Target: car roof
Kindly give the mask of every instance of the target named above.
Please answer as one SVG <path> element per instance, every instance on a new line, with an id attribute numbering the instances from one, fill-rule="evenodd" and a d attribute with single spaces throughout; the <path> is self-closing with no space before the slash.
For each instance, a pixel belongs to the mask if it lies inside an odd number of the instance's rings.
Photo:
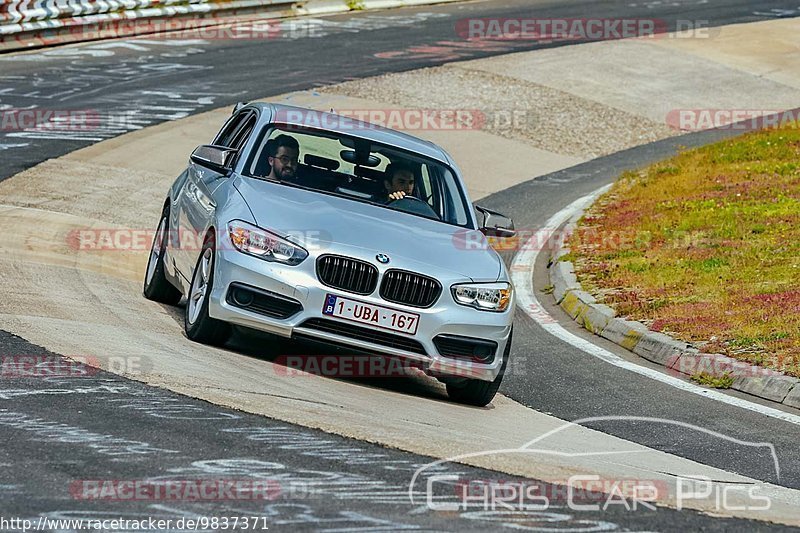
<path id="1" fill-rule="evenodd" d="M 270 111 L 270 122 L 276 117 L 280 117 L 278 123 L 331 132 L 362 139 L 398 148 L 431 158 L 448 165 L 452 164 L 445 151 L 434 143 L 391 129 L 342 115 L 294 106 L 270 103 L 252 103 L 248 106 Z"/>

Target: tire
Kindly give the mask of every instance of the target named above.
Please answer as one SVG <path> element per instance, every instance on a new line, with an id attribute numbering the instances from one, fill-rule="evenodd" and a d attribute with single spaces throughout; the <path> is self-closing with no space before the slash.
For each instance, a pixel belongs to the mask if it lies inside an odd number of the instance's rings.
<path id="1" fill-rule="evenodd" d="M 513 327 L 503 354 L 503 362 L 498 376 L 492 382 L 475 379 L 469 379 L 456 383 L 447 383 L 446 388 L 450 399 L 459 403 L 476 406 L 483 407 L 490 403 L 498 391 L 503 379 L 509 358 L 513 335 Z"/>
<path id="2" fill-rule="evenodd" d="M 164 258 L 169 230 L 169 207 L 167 204 L 162 212 L 159 224 L 153 239 L 143 284 L 143 296 L 150 300 L 169 305 L 176 305 L 180 300 L 182 295 L 179 289 L 172 285 L 165 275 Z"/>
<path id="3" fill-rule="evenodd" d="M 209 234 L 206 239 L 195 269 L 189 291 L 184 320 L 184 327 L 187 337 L 191 340 L 205 344 L 220 346 L 224 344 L 230 336 L 231 328 L 230 324 L 211 318 L 208 314 L 209 299 L 213 288 L 213 276 L 215 256 L 215 239 L 213 234 Z"/>

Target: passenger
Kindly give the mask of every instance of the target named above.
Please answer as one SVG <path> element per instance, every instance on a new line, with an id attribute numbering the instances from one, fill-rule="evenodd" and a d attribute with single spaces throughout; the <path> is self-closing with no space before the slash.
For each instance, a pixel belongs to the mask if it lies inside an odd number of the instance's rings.
<path id="1" fill-rule="evenodd" d="M 385 195 L 383 199 L 384 203 L 388 203 L 413 195 L 415 184 L 415 177 L 414 170 L 408 165 L 401 163 L 390 163 L 385 170 L 384 186 L 386 190 Z"/>
<path id="2" fill-rule="evenodd" d="M 295 181 L 299 158 L 299 144 L 297 140 L 289 135 L 282 134 L 273 139 L 269 140 L 267 146 L 268 159 L 271 169 L 268 178 L 283 181 Z"/>

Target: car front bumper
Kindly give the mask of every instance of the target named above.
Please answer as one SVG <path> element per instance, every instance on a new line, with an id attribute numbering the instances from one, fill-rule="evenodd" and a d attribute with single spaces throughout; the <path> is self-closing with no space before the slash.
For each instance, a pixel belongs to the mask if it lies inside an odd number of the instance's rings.
<path id="1" fill-rule="evenodd" d="M 213 288 L 209 302 L 209 315 L 218 320 L 286 337 L 302 337 L 349 347 L 364 352 L 395 356 L 418 363 L 427 373 L 441 377 L 469 378 L 490 381 L 494 380 L 500 372 L 511 331 L 514 306 L 513 300 L 506 312 L 498 313 L 481 311 L 455 303 L 452 298 L 449 285 L 444 285 L 440 298 L 432 307 L 425 309 L 386 302 L 377 294 L 378 290 L 367 296 L 353 294 L 323 285 L 315 275 L 311 256 L 303 264 L 294 267 L 266 261 L 230 249 L 218 251 L 215 263 Z M 419 324 L 415 335 L 392 333 L 397 336 L 415 340 L 424 348 L 424 354 L 396 348 L 330 331 L 323 331 L 304 324 L 311 319 L 323 319 L 347 324 L 351 322 L 324 315 L 322 311 L 328 294 L 335 295 L 409 313 L 420 314 Z M 275 318 L 233 305 L 228 300 L 228 293 L 233 283 L 249 286 L 295 300 L 302 305 L 302 309 L 286 318 Z M 498 343 L 493 360 L 485 364 L 471 360 L 441 355 L 432 339 L 440 334 L 492 341 Z M 371 329 L 366 324 L 360 327 Z"/>

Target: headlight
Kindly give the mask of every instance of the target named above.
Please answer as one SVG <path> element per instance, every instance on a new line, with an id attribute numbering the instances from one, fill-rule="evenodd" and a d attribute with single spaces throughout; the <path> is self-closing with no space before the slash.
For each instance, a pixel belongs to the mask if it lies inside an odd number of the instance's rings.
<path id="1" fill-rule="evenodd" d="M 505 311 L 508 307 L 511 300 L 512 292 L 512 287 L 509 283 L 501 282 L 499 283 L 476 283 L 453 285 L 451 289 L 455 301 L 460 304 L 473 307 L 480 310 L 499 312 Z"/>
<path id="2" fill-rule="evenodd" d="M 272 261 L 290 265 L 296 265 L 300 263 L 308 256 L 308 252 L 304 249 L 273 233 L 242 221 L 235 220 L 228 223 L 229 236 L 235 248 L 239 251 L 268 261 Z"/>

